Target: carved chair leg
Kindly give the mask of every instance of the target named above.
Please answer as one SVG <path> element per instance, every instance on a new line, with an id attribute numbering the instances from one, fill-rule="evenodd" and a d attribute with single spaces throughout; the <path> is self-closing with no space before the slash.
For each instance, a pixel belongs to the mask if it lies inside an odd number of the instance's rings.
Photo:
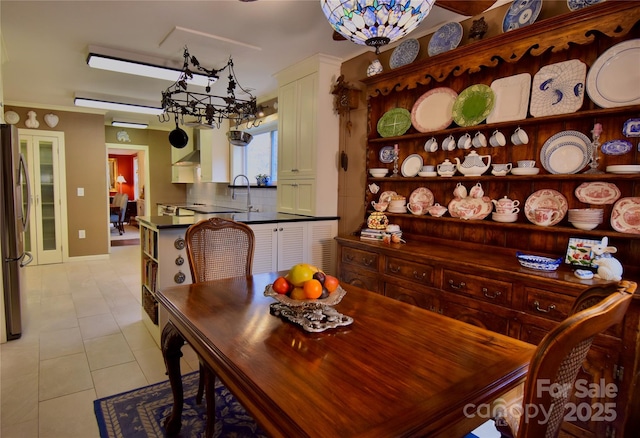
<path id="1" fill-rule="evenodd" d="M 183 393 L 182 378 L 180 370 L 180 359 L 182 355 L 181 349 L 185 342 L 183 338 L 171 322 L 168 322 L 162 331 L 161 340 L 162 352 L 166 367 L 174 400 L 171 414 L 165 420 L 163 424 L 168 435 L 174 435 L 178 434 L 181 428 L 181 417 L 183 406 Z"/>

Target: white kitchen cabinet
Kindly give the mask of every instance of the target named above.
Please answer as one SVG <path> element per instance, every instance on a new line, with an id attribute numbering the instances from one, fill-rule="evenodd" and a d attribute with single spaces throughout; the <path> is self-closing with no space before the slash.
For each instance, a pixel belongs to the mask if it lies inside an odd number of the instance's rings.
<path id="1" fill-rule="evenodd" d="M 252 269 L 254 274 L 274 271 L 287 270 L 297 263 L 310 263 L 329 273 L 335 273 L 335 258 L 336 248 L 334 238 L 337 234 L 337 220 L 321 221 L 285 222 L 266 224 L 250 224 L 255 236 L 255 249 Z"/>
<path id="2" fill-rule="evenodd" d="M 231 146 L 227 137 L 228 127 L 228 121 L 225 120 L 219 129 L 203 129 L 199 130 L 200 163 L 200 182 L 213 182 L 230 183 L 230 154 Z"/>
<path id="3" fill-rule="evenodd" d="M 63 242 L 66 242 L 66 215 L 66 198 L 64 158 L 64 132 L 19 129 L 20 150 L 27 162 L 31 192 L 30 198 L 26 193 L 26 183 L 23 183 L 23 202 L 30 202 L 29 224 L 25 237 L 25 250 L 30 252 L 33 257 L 32 264 L 47 264 L 63 262 Z"/>
<path id="4" fill-rule="evenodd" d="M 315 211 L 315 187 L 316 183 L 315 179 L 302 179 L 298 180 L 278 180 L 277 201 L 279 208 L 279 212 L 285 213 L 296 214 L 307 216 L 313 216 Z"/>
<path id="5" fill-rule="evenodd" d="M 276 74 L 279 86 L 278 101 L 278 211 L 283 212 L 316 216 L 333 216 L 337 215 L 339 119 L 333 110 L 333 96 L 331 90 L 340 73 L 340 61 L 335 58 L 319 54 L 306 59 Z M 294 193 L 295 186 L 299 194 Z M 304 193 L 310 189 L 310 194 Z"/>

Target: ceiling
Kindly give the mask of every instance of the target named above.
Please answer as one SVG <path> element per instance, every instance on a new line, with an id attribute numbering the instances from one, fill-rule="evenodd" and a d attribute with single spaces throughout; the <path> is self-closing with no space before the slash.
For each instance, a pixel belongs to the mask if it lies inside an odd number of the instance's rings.
<path id="1" fill-rule="evenodd" d="M 2 42 L 2 75 L 5 105 L 89 112 L 72 106 L 76 94 L 159 105 L 161 92 L 171 84 L 165 81 L 93 69 L 87 66 L 86 59 L 90 47 L 126 53 L 128 57 L 181 67 L 184 47 L 207 68 L 221 68 L 232 56 L 238 82 L 262 101 L 276 96 L 277 85 L 274 74 L 286 67 L 317 53 L 324 53 L 346 60 L 372 49 L 345 41 L 333 41 L 331 29 L 320 8 L 319 0 L 262 0 L 250 2 L 234 0 L 189 1 L 185 0 L 161 1 L 148 0 L 120 1 L 111 0 L 49 1 L 1 0 L 0 7 Z M 411 36 L 416 37 L 431 33 L 447 21 L 459 21 L 467 17 L 439 7 L 439 3 Z M 112 119 L 147 122 L 161 129 L 172 129 L 171 123 L 160 124 L 155 116 L 110 112 L 105 114 L 105 122 L 110 123 Z M 225 95 L 227 82 L 224 78 L 211 90 L 215 94 Z M 461 1 L 444 3 L 472 4 L 481 2 Z M 500 0 L 495 6 L 506 3 Z"/>

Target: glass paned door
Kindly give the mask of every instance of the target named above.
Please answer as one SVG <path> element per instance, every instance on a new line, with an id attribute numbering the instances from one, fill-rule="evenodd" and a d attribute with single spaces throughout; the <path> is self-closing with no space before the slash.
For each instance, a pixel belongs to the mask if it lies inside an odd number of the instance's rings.
<path id="1" fill-rule="evenodd" d="M 33 243 L 36 239 L 33 225 L 35 221 L 35 212 L 33 205 L 34 196 L 33 191 L 29 196 L 27 188 L 27 182 L 24 180 L 21 181 L 22 192 L 23 212 L 28 211 L 27 204 L 31 203 L 30 217 L 26 219 L 30 222 L 25 233 L 24 240 L 25 251 L 30 252 L 34 258 L 32 264 L 37 264 L 37 255 L 34 249 Z M 33 158 L 31 144 L 31 139 L 20 138 L 20 152 L 25 157 L 27 164 L 30 168 L 29 174 L 30 182 L 29 180 L 30 187 L 34 188 L 33 174 L 32 169 Z"/>
<path id="2" fill-rule="evenodd" d="M 55 175 L 54 162 L 54 145 L 52 141 L 42 139 L 38 139 L 39 161 L 39 170 L 40 212 L 40 227 L 42 230 L 42 249 L 46 251 L 55 250 L 57 246 L 56 213 L 56 188 L 54 184 Z"/>

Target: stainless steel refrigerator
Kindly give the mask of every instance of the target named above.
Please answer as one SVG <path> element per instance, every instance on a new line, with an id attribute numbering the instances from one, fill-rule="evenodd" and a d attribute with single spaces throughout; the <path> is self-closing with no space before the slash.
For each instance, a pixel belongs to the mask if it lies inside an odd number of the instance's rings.
<path id="1" fill-rule="evenodd" d="M 0 232 L 2 236 L 1 254 L 2 258 L 2 272 L 4 304 L 7 340 L 13 340 L 21 337 L 22 329 L 20 298 L 24 283 L 24 269 L 32 260 L 32 255 L 24 250 L 24 233 L 27 229 L 29 218 L 29 202 L 22 202 L 30 199 L 30 189 L 27 165 L 25 157 L 20 153 L 18 131 L 15 126 L 1 124 L 0 129 L 0 166 L 2 173 L 0 180 L 1 207 L 0 216 Z"/>

